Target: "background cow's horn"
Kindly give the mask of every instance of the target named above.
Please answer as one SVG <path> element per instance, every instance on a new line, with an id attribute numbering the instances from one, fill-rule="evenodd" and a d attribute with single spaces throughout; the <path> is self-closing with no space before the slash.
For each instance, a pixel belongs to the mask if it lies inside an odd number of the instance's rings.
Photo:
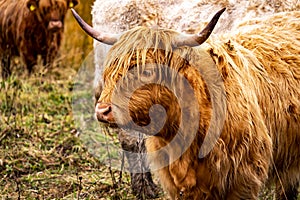
<path id="1" fill-rule="evenodd" d="M 119 35 L 115 34 L 109 34 L 97 31 L 92 27 L 85 22 L 73 8 L 71 8 L 73 15 L 83 30 L 89 35 L 100 42 L 103 43 L 110 45 L 112 45 L 116 42 L 118 41 Z"/>
<path id="2" fill-rule="evenodd" d="M 214 15 L 214 16 L 207 26 L 198 34 L 188 35 L 180 34 L 175 40 L 175 45 L 178 46 L 191 46 L 191 47 L 200 45 L 206 41 L 212 32 L 221 15 L 226 9 L 227 8 L 223 8 Z"/>

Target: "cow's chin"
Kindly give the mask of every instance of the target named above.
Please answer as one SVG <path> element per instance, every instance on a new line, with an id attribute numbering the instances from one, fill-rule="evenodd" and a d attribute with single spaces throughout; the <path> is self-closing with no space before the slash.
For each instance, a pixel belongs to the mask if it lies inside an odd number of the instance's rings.
<path id="1" fill-rule="evenodd" d="M 98 118 L 98 122 L 104 126 L 110 128 L 120 128 L 120 126 L 115 122 L 110 122 L 103 120 L 99 120 Z"/>
<path id="2" fill-rule="evenodd" d="M 144 119 L 140 118 L 137 120 L 130 117 L 130 119 L 125 119 L 119 118 L 115 121 L 118 121 L 118 123 L 114 123 L 114 125 L 116 125 L 120 128 L 128 132 L 132 132 L 132 131 L 141 133 L 151 136 L 159 134 L 162 129 L 164 126 L 164 120 L 161 120 L 160 123 L 151 123 L 151 119 L 150 121 L 148 114 L 147 116 L 144 116 Z"/>

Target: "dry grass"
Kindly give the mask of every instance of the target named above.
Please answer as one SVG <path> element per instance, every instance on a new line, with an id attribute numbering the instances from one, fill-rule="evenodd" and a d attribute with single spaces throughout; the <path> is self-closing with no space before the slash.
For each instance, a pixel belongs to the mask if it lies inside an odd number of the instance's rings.
<path id="1" fill-rule="evenodd" d="M 72 114 L 72 99 L 73 79 L 84 58 L 92 49 L 92 39 L 84 35 L 69 12 L 66 19 L 66 31 L 63 45 L 55 67 L 46 69 L 42 66 L 37 66 L 34 74 L 29 77 L 23 74 L 24 69 L 17 65 L 14 69 L 14 76 L 5 81 L 0 80 L 0 199 L 133 199 L 130 190 L 128 174 L 123 173 L 121 184 L 113 186 L 111 174 L 108 167 L 100 162 L 88 152 L 78 137 Z M 91 21 L 90 10 L 93 1 L 89 0 L 81 3 L 77 9 L 87 21 Z M 118 181 L 119 172 L 113 170 L 113 175 Z"/>
<path id="2" fill-rule="evenodd" d="M 0 92 L 1 111 L 0 120 L 0 199 L 94 199 L 104 199 L 118 197 L 120 194 L 129 195 L 129 179 L 127 174 L 123 174 L 123 183 L 117 188 L 113 188 L 112 180 L 108 168 L 90 155 L 76 135 L 77 131 L 72 118 L 71 102 L 72 80 L 53 80 L 53 75 L 49 80 L 46 74 L 46 77 L 40 77 L 36 76 L 26 79 L 21 79 L 13 77 L 6 81 L 1 81 Z M 120 172 L 114 172 L 117 180 Z"/>

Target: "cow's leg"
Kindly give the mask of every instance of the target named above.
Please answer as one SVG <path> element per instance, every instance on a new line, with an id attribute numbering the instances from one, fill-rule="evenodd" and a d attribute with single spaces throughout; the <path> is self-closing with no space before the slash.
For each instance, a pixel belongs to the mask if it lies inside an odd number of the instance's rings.
<path id="1" fill-rule="evenodd" d="M 158 196 L 160 190 L 159 189 L 154 183 L 150 172 L 146 172 L 144 173 L 131 173 L 131 186 L 134 194 L 137 198 L 138 199 L 150 199 L 154 198 Z"/>
<path id="2" fill-rule="evenodd" d="M 7 79 L 11 74 L 11 60 L 9 55 L 3 55 L 1 59 L 2 74 L 1 72 L 1 74 L 3 79 Z"/>
<path id="3" fill-rule="evenodd" d="M 54 65 L 55 59 L 57 58 L 59 50 L 60 44 L 61 46 L 62 32 L 61 32 L 53 34 L 50 38 L 48 38 L 51 43 L 52 44 L 49 44 L 45 51 L 42 52 L 43 65 L 47 67 L 53 67 Z"/>
<path id="4" fill-rule="evenodd" d="M 290 161 L 290 163 L 286 162 L 284 164 L 286 165 L 281 165 L 282 163 L 276 165 L 276 169 L 278 172 L 275 177 L 276 177 L 275 181 L 276 185 L 276 199 L 281 200 L 297 200 L 298 194 L 298 190 L 300 185 L 299 174 L 300 167 L 298 162 L 297 159 L 289 159 L 286 158 L 281 160 L 286 160 Z M 297 144 L 297 145 L 292 148 L 297 149 L 299 144 Z M 292 156 L 294 152 L 290 152 Z M 285 167 L 288 166 L 290 167 Z"/>
<path id="5" fill-rule="evenodd" d="M 42 55 L 43 65 L 46 67 L 52 67 L 54 63 L 54 61 L 57 55 L 57 50 L 52 48 L 50 48 L 49 47 L 48 52 L 46 52 L 43 54 Z"/>
<path id="6" fill-rule="evenodd" d="M 26 56 L 22 56 L 24 61 L 29 75 L 32 73 L 33 69 L 33 68 L 37 63 L 37 56 L 32 55 L 28 55 Z"/>
<path id="7" fill-rule="evenodd" d="M 128 133 L 124 131 L 119 131 L 119 139 L 121 143 L 122 147 L 125 152 L 126 157 L 128 161 L 131 172 L 131 185 L 133 192 L 136 196 L 139 199 L 154 198 L 158 196 L 160 190 L 153 181 L 146 159 L 146 154 L 145 156 L 146 149 L 144 139 L 140 138 L 139 133 Z"/>
<path id="8" fill-rule="evenodd" d="M 248 165 L 244 165 L 248 167 L 244 167 L 242 166 L 237 169 L 237 173 L 235 173 L 235 177 L 228 182 L 231 188 L 229 192 L 227 193 L 226 198 L 228 200 L 250 199 L 257 200 L 259 196 L 259 192 L 263 189 L 265 181 L 266 181 L 266 176 L 261 174 L 264 174 L 261 169 L 255 168 L 249 168 L 250 164 Z M 259 171 L 263 173 L 258 173 Z"/>
<path id="9" fill-rule="evenodd" d="M 33 67 L 37 64 L 35 63 L 29 62 L 31 63 L 27 63 L 26 65 L 27 71 L 28 69 L 28 73 L 30 76 L 33 70 Z"/>
<path id="10" fill-rule="evenodd" d="M 280 184 L 278 180 L 278 183 L 276 185 L 276 199 L 281 200 L 297 200 L 298 194 L 299 183 L 293 185 L 291 184 L 286 185 L 288 186 L 283 186 L 281 182 Z"/>

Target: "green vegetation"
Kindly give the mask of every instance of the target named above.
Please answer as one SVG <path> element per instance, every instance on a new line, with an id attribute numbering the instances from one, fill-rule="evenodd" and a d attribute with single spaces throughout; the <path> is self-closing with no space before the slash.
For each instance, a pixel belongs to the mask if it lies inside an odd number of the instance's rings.
<path id="1" fill-rule="evenodd" d="M 5 81 L 0 79 L 0 199 L 134 199 L 131 193 L 129 175 L 123 172 L 121 181 L 119 172 L 110 169 L 90 154 L 78 136 L 72 113 L 72 99 L 73 79 L 86 55 L 92 50 L 92 39 L 86 36 L 78 26 L 69 12 L 66 21 L 66 29 L 63 47 L 56 66 L 46 69 L 42 66 L 37 66 L 33 75 L 27 76 L 22 67 L 18 66 L 13 69 L 14 76 Z M 83 1 L 77 9 L 86 21 L 91 21 L 90 11 L 93 0 Z"/>
<path id="2" fill-rule="evenodd" d="M 112 177 L 108 168 L 88 153 L 77 134 L 72 115 L 71 101 L 72 93 L 72 79 L 67 80 L 51 79 L 47 76 L 41 77 L 35 75 L 29 78 L 19 78 L 13 77 L 6 81 L 1 81 L 0 88 L 0 175 L 0 199 L 102 199 L 119 199 L 121 193 L 123 198 L 130 195 L 129 176 L 123 173 L 122 183 L 114 188 L 112 182 Z M 113 175 L 117 181 L 120 173 L 114 170 Z"/>

